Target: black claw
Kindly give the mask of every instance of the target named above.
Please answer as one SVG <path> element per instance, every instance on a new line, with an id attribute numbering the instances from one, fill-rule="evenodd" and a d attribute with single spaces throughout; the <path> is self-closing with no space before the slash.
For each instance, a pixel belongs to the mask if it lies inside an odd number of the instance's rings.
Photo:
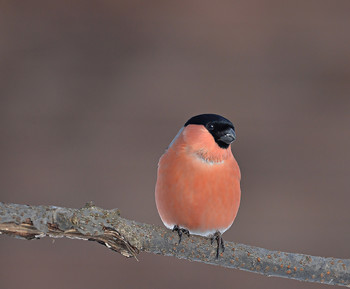
<path id="1" fill-rule="evenodd" d="M 184 234 L 188 236 L 189 237 L 190 237 L 190 233 L 189 230 L 182 228 L 181 228 L 177 225 L 175 225 L 172 230 L 173 232 L 175 231 L 177 232 L 179 237 L 179 241 L 178 244 L 180 244 L 182 239 L 182 235 Z"/>
<path id="2" fill-rule="evenodd" d="M 215 239 L 217 243 L 217 246 L 216 259 L 218 259 L 220 251 L 220 247 L 222 252 L 224 252 L 225 248 L 224 243 L 224 241 L 220 232 L 218 230 L 211 238 L 211 243 L 212 245 Z"/>
<path id="3" fill-rule="evenodd" d="M 222 237 L 221 238 L 221 244 L 222 252 L 226 251 L 225 250 L 224 241 Z"/>

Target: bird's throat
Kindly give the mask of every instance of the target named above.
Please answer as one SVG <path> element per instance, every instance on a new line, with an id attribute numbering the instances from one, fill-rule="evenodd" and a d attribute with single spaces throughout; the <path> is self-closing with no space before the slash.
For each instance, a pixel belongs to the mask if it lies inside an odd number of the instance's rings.
<path id="1" fill-rule="evenodd" d="M 194 154 L 193 154 L 196 159 L 201 161 L 209 165 L 216 165 L 223 164 L 226 158 L 226 156 L 224 155 L 212 154 L 207 151 L 203 150 L 201 150 L 194 152 Z"/>

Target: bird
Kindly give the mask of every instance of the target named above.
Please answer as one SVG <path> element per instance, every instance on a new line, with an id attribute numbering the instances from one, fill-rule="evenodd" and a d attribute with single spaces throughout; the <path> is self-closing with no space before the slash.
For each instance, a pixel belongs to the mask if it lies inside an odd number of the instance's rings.
<path id="1" fill-rule="evenodd" d="M 220 248 L 223 253 L 225 248 L 222 234 L 231 227 L 236 217 L 240 205 L 241 195 L 240 181 L 241 175 L 238 164 L 231 151 L 231 144 L 236 138 L 235 127 L 229 120 L 219 114 L 200 114 L 190 118 L 179 131 L 159 160 L 157 174 L 157 178 L 155 190 L 155 198 L 157 210 L 164 225 L 168 228 L 178 233 L 180 243 L 183 235 L 198 235 L 210 238 L 211 244 L 216 240 L 217 245 L 215 258 L 219 258 Z"/>

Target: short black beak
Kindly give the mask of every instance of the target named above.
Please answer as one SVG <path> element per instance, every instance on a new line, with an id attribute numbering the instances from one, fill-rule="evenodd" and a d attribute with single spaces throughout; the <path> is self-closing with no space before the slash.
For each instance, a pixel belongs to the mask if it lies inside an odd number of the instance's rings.
<path id="1" fill-rule="evenodd" d="M 219 140 L 229 145 L 230 144 L 236 139 L 236 135 L 234 129 L 231 128 L 227 130 L 223 133 L 225 134 L 219 138 Z"/>

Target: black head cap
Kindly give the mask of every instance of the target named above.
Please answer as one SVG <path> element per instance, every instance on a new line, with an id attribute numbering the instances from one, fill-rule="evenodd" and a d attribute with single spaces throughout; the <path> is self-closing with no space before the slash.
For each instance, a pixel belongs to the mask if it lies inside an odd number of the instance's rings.
<path id="1" fill-rule="evenodd" d="M 236 138 L 235 130 L 233 124 L 227 119 L 219 115 L 215 114 L 202 114 L 193 117 L 186 122 L 184 126 L 191 125 L 189 124 L 198 125 L 203 125 L 211 133 L 214 138 L 215 142 L 222 148 L 226 149 Z"/>

